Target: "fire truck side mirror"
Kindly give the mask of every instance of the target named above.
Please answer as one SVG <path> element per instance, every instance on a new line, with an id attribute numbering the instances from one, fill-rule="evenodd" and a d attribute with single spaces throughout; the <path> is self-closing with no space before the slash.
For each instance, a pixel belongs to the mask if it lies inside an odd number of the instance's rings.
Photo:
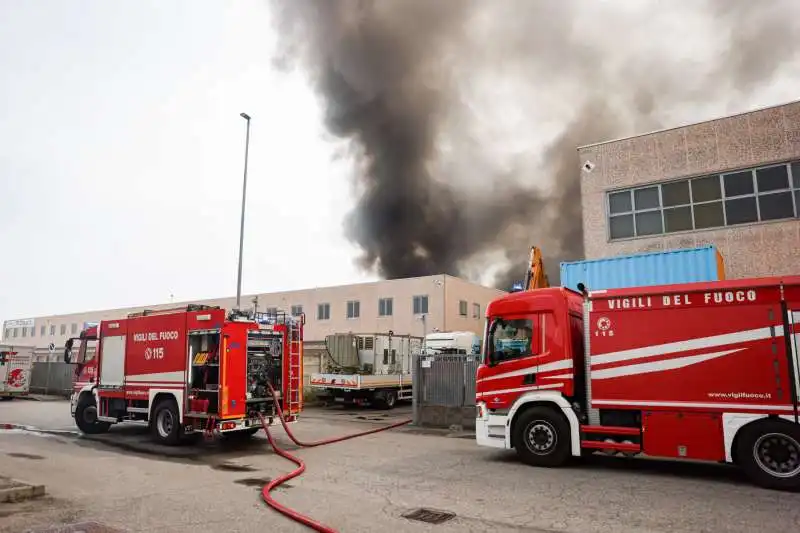
<path id="1" fill-rule="evenodd" d="M 64 362 L 66 363 L 70 363 L 71 361 L 71 353 L 73 345 L 73 338 L 72 340 L 71 338 L 66 341 L 64 351 Z"/>

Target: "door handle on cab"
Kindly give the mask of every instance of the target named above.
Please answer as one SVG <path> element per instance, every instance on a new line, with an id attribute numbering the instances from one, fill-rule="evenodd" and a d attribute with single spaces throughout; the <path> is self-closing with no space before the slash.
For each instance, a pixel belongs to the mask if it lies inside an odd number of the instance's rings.
<path id="1" fill-rule="evenodd" d="M 531 385 L 535 384 L 536 379 L 536 375 L 535 373 L 531 373 L 523 376 L 523 385 Z"/>

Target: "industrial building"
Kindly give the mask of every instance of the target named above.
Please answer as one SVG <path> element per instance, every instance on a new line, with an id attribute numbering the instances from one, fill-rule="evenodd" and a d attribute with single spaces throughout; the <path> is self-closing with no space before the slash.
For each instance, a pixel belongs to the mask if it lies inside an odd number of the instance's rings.
<path id="1" fill-rule="evenodd" d="M 580 164 L 585 256 L 590 259 L 644 252 L 715 245 L 724 258 L 726 277 L 737 278 L 798 273 L 800 233 L 800 106 L 799 101 L 638 136 L 580 147 L 578 151 Z"/>
<path id="2" fill-rule="evenodd" d="M 393 331 L 397 334 L 422 336 L 433 331 L 471 331 L 482 335 L 483 325 L 483 314 L 488 303 L 505 292 L 486 287 L 449 275 L 428 276 L 281 292 L 242 296 L 242 308 L 264 311 L 279 309 L 295 315 L 306 314 L 305 340 L 318 341 L 333 333 L 364 333 Z M 164 303 L 156 305 L 9 320 L 4 323 L 3 336 L 6 342 L 35 346 L 40 349 L 53 348 L 53 359 L 57 359 L 58 350 L 70 336 L 76 336 L 85 323 L 125 317 L 129 313 L 178 307 L 190 303 L 214 305 L 229 309 L 235 308 L 235 297 L 178 303 Z"/>

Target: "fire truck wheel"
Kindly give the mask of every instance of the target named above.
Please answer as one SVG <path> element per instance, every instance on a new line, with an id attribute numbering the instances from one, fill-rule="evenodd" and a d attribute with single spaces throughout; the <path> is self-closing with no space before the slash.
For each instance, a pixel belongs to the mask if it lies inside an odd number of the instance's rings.
<path id="1" fill-rule="evenodd" d="M 181 441 L 183 434 L 183 428 L 181 423 L 177 404 L 174 399 L 165 399 L 158 403 L 154 409 L 153 420 L 151 425 L 151 429 L 154 439 L 160 443 L 170 445 L 176 445 Z"/>
<path id="2" fill-rule="evenodd" d="M 800 489 L 800 427 L 792 423 L 766 418 L 743 429 L 737 444 L 737 456 L 739 465 L 754 483 L 765 488 L 783 490 Z"/>
<path id="3" fill-rule="evenodd" d="M 561 414 L 548 407 L 537 406 L 523 412 L 514 424 L 513 430 L 513 444 L 518 455 L 522 461 L 533 466 L 554 467 L 564 464 L 570 457 L 570 428 L 568 423 Z"/>
<path id="4" fill-rule="evenodd" d="M 106 422 L 101 422 L 97 420 L 97 409 L 94 397 L 88 394 L 84 394 L 79 400 L 75 412 L 75 418 L 76 424 L 81 431 L 86 434 L 98 434 L 107 432 L 111 425 Z"/>

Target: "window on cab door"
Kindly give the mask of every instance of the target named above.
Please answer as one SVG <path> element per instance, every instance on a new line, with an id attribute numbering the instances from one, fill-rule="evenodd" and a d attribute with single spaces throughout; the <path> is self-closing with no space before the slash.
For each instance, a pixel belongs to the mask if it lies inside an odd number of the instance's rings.
<path id="1" fill-rule="evenodd" d="M 501 363 L 507 361 L 535 355 L 537 350 L 534 332 L 534 319 L 529 317 L 522 318 L 498 318 L 493 320 L 490 326 L 487 347 L 494 363 Z"/>

